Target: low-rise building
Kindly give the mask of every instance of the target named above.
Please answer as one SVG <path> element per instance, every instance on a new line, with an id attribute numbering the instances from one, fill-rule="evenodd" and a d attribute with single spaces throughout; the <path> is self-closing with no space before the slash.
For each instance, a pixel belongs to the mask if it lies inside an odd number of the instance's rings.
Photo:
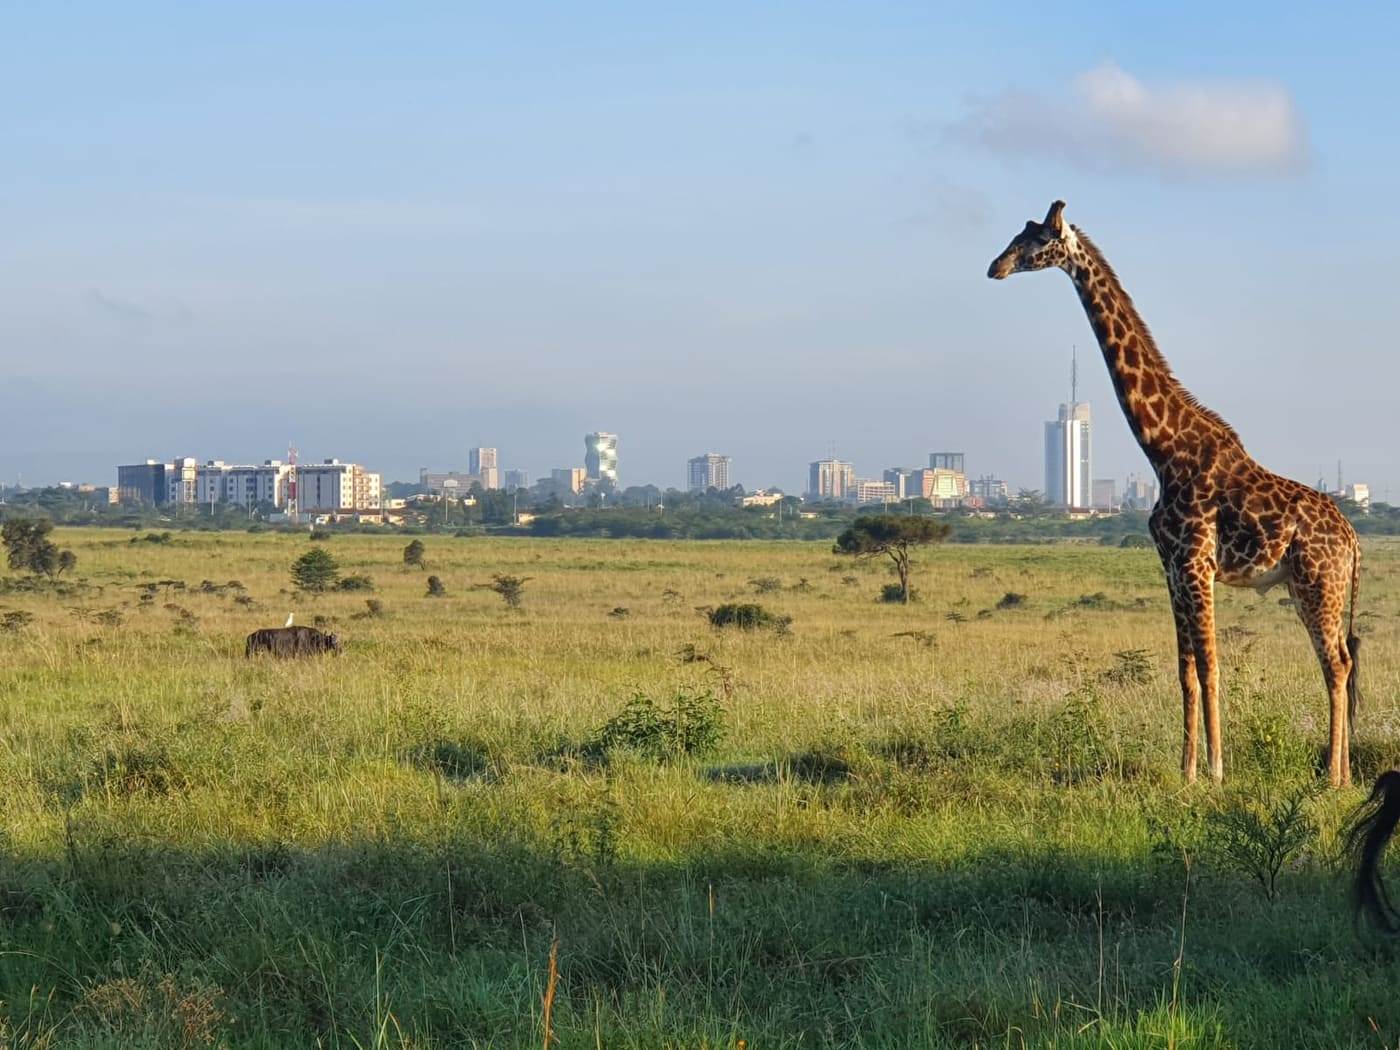
<path id="1" fill-rule="evenodd" d="M 898 499 L 894 485 L 887 481 L 870 479 L 857 479 L 848 491 L 847 500 L 858 505 L 893 502 Z"/>
<path id="2" fill-rule="evenodd" d="M 766 490 L 760 489 L 739 497 L 738 502 L 741 507 L 764 507 L 773 506 L 783 501 L 787 497 L 779 490 Z"/>
<path id="3" fill-rule="evenodd" d="M 1092 480 L 1091 495 L 1091 508 L 1100 511 L 1113 511 L 1119 508 L 1115 478 L 1101 478 Z"/>

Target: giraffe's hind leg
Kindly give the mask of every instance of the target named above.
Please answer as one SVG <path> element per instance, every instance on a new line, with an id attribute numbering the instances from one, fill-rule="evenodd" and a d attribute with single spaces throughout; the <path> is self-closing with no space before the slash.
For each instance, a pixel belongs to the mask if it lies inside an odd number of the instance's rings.
<path id="1" fill-rule="evenodd" d="M 1290 589 L 1297 602 L 1297 609 L 1313 643 L 1328 691 L 1330 704 L 1328 756 L 1328 774 L 1331 785 L 1337 787 L 1350 785 L 1349 728 L 1347 686 L 1352 667 L 1352 656 L 1348 646 L 1343 617 L 1351 569 L 1350 563 L 1343 567 L 1329 559 L 1316 566 L 1300 566 L 1290 581 Z"/>

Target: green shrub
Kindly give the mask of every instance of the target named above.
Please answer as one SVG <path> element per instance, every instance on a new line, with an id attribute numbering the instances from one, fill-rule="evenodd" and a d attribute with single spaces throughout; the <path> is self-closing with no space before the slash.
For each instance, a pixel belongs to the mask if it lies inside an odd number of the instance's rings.
<path id="1" fill-rule="evenodd" d="M 1154 676 L 1153 667 L 1149 652 L 1143 649 L 1129 649 L 1115 652 L 1115 664 L 1103 673 L 1104 679 L 1114 684 L 1121 685 L 1148 684 Z"/>
<path id="2" fill-rule="evenodd" d="M 1317 837 L 1318 827 L 1307 812 L 1309 804 L 1321 789 L 1309 781 L 1282 795 L 1276 795 L 1271 788 L 1258 797 L 1237 797 L 1207 818 L 1207 848 L 1222 866 L 1254 879 L 1270 901 L 1276 900 L 1279 892 L 1278 877 L 1285 866 L 1299 856 Z"/>
<path id="3" fill-rule="evenodd" d="M 294 562 L 291 572 L 293 583 L 298 589 L 314 593 L 318 593 L 334 587 L 339 575 L 339 565 L 335 558 L 323 548 L 315 547 L 302 555 Z"/>
<path id="4" fill-rule="evenodd" d="M 641 693 L 634 695 L 621 710 L 596 731 L 586 744 L 585 751 L 595 754 L 604 754 L 619 748 L 634 750 L 657 760 L 702 756 L 715 750 L 724 736 L 724 711 L 721 702 L 708 692 L 697 693 L 677 692 L 670 706 L 663 706 Z"/>
<path id="5" fill-rule="evenodd" d="M 791 617 L 778 615 L 755 603 L 725 603 L 709 611 L 707 615 L 711 626 L 718 628 L 735 627 L 744 630 L 773 629 L 783 633 L 791 624 Z"/>
<path id="6" fill-rule="evenodd" d="M 906 604 L 905 590 L 899 582 L 892 582 L 883 585 L 878 600 L 883 603 L 900 604 Z M 908 593 L 907 603 L 913 603 L 919 601 L 919 591 L 911 586 Z"/>

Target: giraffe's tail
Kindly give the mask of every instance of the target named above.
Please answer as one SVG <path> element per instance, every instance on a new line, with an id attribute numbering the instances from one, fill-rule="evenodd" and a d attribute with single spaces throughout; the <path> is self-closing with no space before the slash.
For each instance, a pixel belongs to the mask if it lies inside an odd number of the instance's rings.
<path id="1" fill-rule="evenodd" d="M 1354 629 L 1355 610 L 1359 591 L 1360 547 L 1358 540 L 1354 545 L 1351 596 L 1346 643 L 1348 654 L 1350 658 L 1350 668 L 1347 680 L 1348 712 L 1348 724 L 1354 724 L 1361 704 L 1361 695 L 1359 681 L 1359 652 L 1361 641 Z"/>
<path id="2" fill-rule="evenodd" d="M 1353 906 L 1356 913 L 1364 917 L 1386 932 L 1396 932 L 1400 915 L 1390 901 L 1380 876 L 1379 865 L 1384 852 L 1400 821 L 1400 771 L 1392 770 L 1384 773 L 1378 778 L 1368 800 L 1358 809 L 1347 833 L 1346 848 L 1356 859 L 1357 868 L 1353 889 Z"/>

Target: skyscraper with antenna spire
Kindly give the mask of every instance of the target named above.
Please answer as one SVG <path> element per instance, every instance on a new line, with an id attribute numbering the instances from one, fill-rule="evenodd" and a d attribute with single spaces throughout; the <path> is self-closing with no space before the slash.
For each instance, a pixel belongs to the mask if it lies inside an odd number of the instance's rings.
<path id="1" fill-rule="evenodd" d="M 1060 404 L 1057 419 L 1044 424 L 1045 479 L 1044 496 L 1049 504 L 1070 509 L 1089 509 L 1092 504 L 1091 411 L 1088 402 L 1079 402 L 1077 396 L 1077 347 L 1072 352 L 1069 402 Z"/>

